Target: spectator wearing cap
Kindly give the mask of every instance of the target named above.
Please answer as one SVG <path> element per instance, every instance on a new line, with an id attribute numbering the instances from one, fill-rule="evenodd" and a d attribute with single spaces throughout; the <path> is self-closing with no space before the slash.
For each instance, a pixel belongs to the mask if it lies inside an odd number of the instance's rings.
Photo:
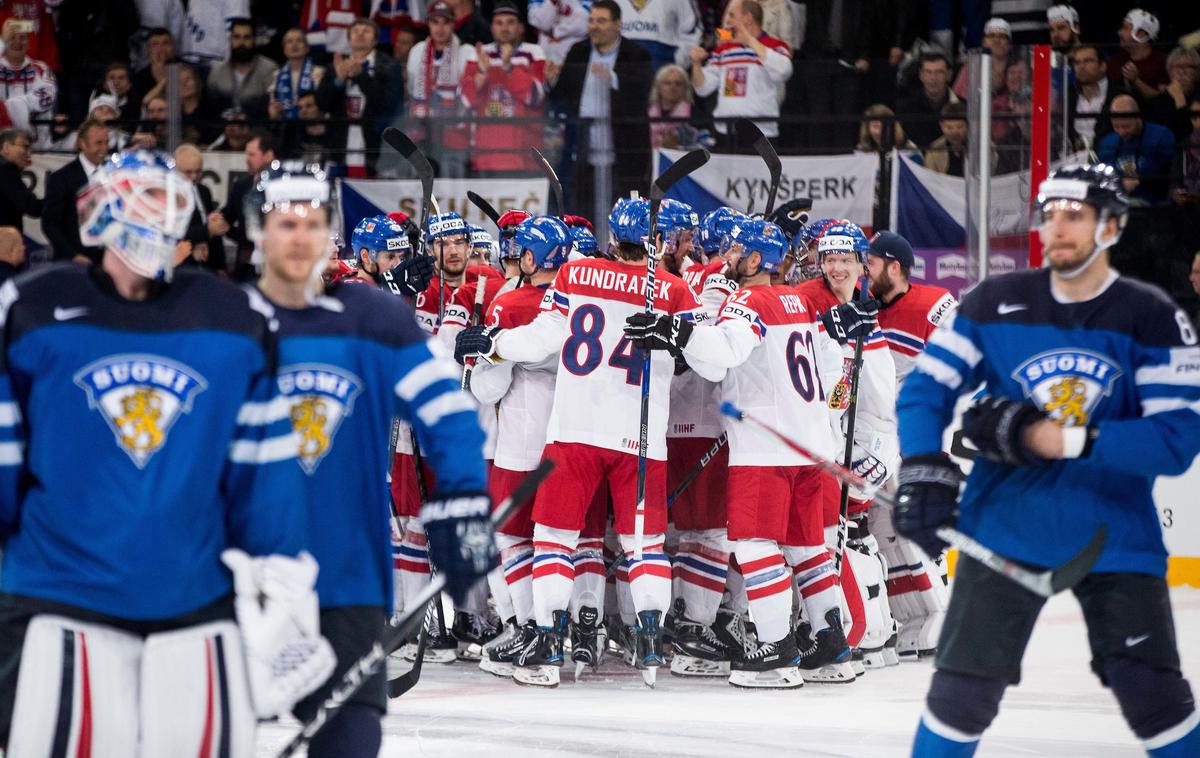
<path id="1" fill-rule="evenodd" d="M 296 119 L 299 115 L 298 101 L 301 94 L 308 92 L 315 93 L 317 88 L 325 73 L 324 67 L 316 65 L 309 54 L 310 50 L 304 31 L 296 26 L 285 32 L 282 39 L 282 47 L 285 60 L 284 64 L 276 73 L 269 90 L 268 113 L 271 119 Z"/>
<path id="2" fill-rule="evenodd" d="M 10 226 L 21 228 L 25 216 L 36 218 L 42 215 L 42 200 L 36 197 L 22 179 L 22 173 L 31 163 L 31 149 L 32 139 L 30 134 L 22 130 L 7 128 L 0 131 L 0 226 Z"/>
<path id="3" fill-rule="evenodd" d="M 1011 27 L 1007 21 L 1001 18 L 993 17 L 988 20 L 984 27 L 983 47 L 989 50 L 991 54 L 992 90 L 994 96 L 1005 92 L 1007 70 L 1012 60 L 1013 44 Z M 953 84 L 953 91 L 959 99 L 965 100 L 967 96 L 968 78 L 968 68 L 965 64 L 960 70 Z"/>
<path id="4" fill-rule="evenodd" d="M 209 145 L 207 150 L 211 152 L 243 152 L 250 135 L 250 130 L 245 113 L 238 108 L 231 108 L 222 112 L 221 117 L 224 123 L 222 134 Z"/>
<path id="5" fill-rule="evenodd" d="M 613 196 L 626 197 L 630 190 L 645 188 L 650 170 L 650 132 L 646 122 L 646 109 L 652 80 L 651 53 L 643 45 L 622 35 L 622 11 L 616 0 L 594 0 L 588 16 L 588 39 L 577 43 L 568 51 L 561 70 L 551 92 L 556 107 L 567 114 L 595 120 L 586 128 L 578 127 L 572 135 L 575 152 L 573 179 L 575 210 L 592 214 L 597 206 L 606 206 Z M 597 173 L 611 177 L 611 192 L 594 193 Z M 597 219 L 607 214 L 607 208 L 603 208 Z"/>
<path id="6" fill-rule="evenodd" d="M 454 33 L 455 12 L 446 0 L 435 0 L 428 6 L 426 14 L 429 37 L 415 46 L 409 55 L 406 71 L 409 102 L 409 114 L 415 135 L 421 141 L 426 153 L 438 163 L 438 175 L 450 178 L 462 178 L 467 175 L 469 139 L 466 125 L 456 120 L 464 115 L 464 107 L 458 91 L 465 71 L 469 47 L 464 45 Z"/>
<path id="7" fill-rule="evenodd" d="M 1200 54 L 1193 48 L 1180 46 L 1171 52 L 1167 59 L 1167 65 L 1170 82 L 1165 90 L 1154 97 L 1147 104 L 1147 114 L 1150 120 L 1168 127 L 1179 141 L 1183 141 L 1192 130 L 1188 104 L 1200 90 Z"/>
<path id="8" fill-rule="evenodd" d="M 919 86 L 915 92 L 898 99 L 896 111 L 906 132 L 916 145 L 924 150 L 941 135 L 937 122 L 942 110 L 947 104 L 960 102 L 949 86 L 950 74 L 949 60 L 940 52 L 928 52 L 922 55 L 918 65 Z"/>
<path id="9" fill-rule="evenodd" d="M 207 94 L 214 109 L 220 111 L 233 107 L 239 108 L 252 118 L 267 118 L 269 93 L 275 84 L 279 68 L 273 61 L 255 52 L 255 36 L 253 22 L 247 18 L 232 19 L 229 30 L 229 53 L 227 59 L 214 65 L 210 71 L 207 80 Z"/>
<path id="10" fill-rule="evenodd" d="M 1065 57 L 1071 55 L 1081 42 L 1079 35 L 1080 31 L 1079 15 L 1077 10 L 1069 5 L 1060 4 L 1052 6 L 1046 10 L 1047 25 L 1050 43 L 1054 51 Z"/>
<path id="11" fill-rule="evenodd" d="M 1135 204 L 1146 205 L 1160 205 L 1166 201 L 1167 188 L 1174 150 L 1174 137 L 1168 128 L 1142 120 L 1138 101 L 1130 94 L 1120 94 L 1111 102 L 1111 118 L 1113 131 L 1096 140 L 1095 150 L 1098 160 L 1118 168 L 1122 171 L 1125 190 Z"/>
<path id="12" fill-rule="evenodd" d="M 1111 131 L 1110 111 L 1113 98 L 1122 92 L 1107 76 L 1100 49 L 1094 45 L 1082 44 L 1075 49 L 1072 60 L 1075 82 L 1068 93 L 1068 125 L 1073 144 L 1079 149 L 1091 149 L 1098 138 Z"/>
<path id="13" fill-rule="evenodd" d="M 344 147 L 348 174 L 353 177 L 374 176 L 380 150 L 382 131 L 404 107 L 404 72 L 389 54 L 377 49 L 378 33 L 376 25 L 367 18 L 358 18 L 349 27 L 350 55 L 334 54 L 332 75 L 323 76 L 318 88 L 318 105 L 334 119 L 349 119 Z"/>
<path id="14" fill-rule="evenodd" d="M 870 243 L 868 258 L 868 271 L 870 294 L 879 300 L 882 308 L 886 308 L 894 303 L 910 290 L 909 275 L 915 263 L 915 257 L 911 244 L 901 235 L 886 230 L 876 233 Z"/>
<path id="15" fill-rule="evenodd" d="M 942 136 L 930 143 L 923 156 L 924 164 L 927 169 L 947 175 L 960 177 L 964 175 L 965 160 L 969 139 L 966 106 L 960 102 L 949 103 L 944 107 L 938 123 Z M 997 150 L 992 147 L 992 167 L 994 172 L 997 166 Z"/>
<path id="16" fill-rule="evenodd" d="M 523 41 L 524 27 L 518 8 L 512 0 L 498 0 L 493 9 L 491 30 L 494 42 L 465 48 L 466 62 L 460 86 L 463 99 L 472 113 L 483 119 L 506 118 L 508 123 L 476 123 L 474 129 L 472 169 L 476 174 L 498 172 L 535 172 L 538 168 L 530 153 L 530 147 L 541 147 L 545 104 L 545 61 L 541 47 Z"/>
<path id="17" fill-rule="evenodd" d="M 1142 9 L 1135 8 L 1127 13 L 1118 32 L 1120 48 L 1107 62 L 1109 78 L 1120 84 L 1143 101 L 1148 101 L 1166 88 L 1170 80 L 1167 68 L 1167 55 L 1151 46 L 1159 34 L 1159 21 L 1155 16 Z"/>
<path id="18" fill-rule="evenodd" d="M 473 47 L 479 44 L 485 44 L 493 42 L 493 34 L 491 26 L 486 18 L 478 12 L 474 0 L 447 0 L 453 9 L 455 14 L 454 33 L 463 44 Z"/>

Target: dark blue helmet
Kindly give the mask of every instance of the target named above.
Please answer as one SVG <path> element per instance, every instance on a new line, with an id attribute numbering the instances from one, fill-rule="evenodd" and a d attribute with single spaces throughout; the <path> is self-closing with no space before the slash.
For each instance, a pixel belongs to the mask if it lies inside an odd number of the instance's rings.
<path id="1" fill-rule="evenodd" d="M 468 228 L 463 218 L 458 214 L 452 211 L 440 214 L 432 214 L 428 219 L 425 231 L 427 243 L 438 238 L 457 235 L 468 235 Z"/>
<path id="2" fill-rule="evenodd" d="M 1075 200 L 1094 206 L 1098 213 L 1106 212 L 1122 221 L 1129 208 L 1129 200 L 1125 193 L 1120 172 L 1115 168 L 1106 164 L 1099 163 L 1087 165 L 1077 164 L 1064 166 L 1051 172 L 1039 186 L 1036 205 L 1039 210 L 1050 200 L 1059 199 Z"/>
<path id="3" fill-rule="evenodd" d="M 609 229 L 614 239 L 619 243 L 644 244 L 649 232 L 649 202 L 643 198 L 629 199 L 623 198 L 618 200 L 610 213 L 609 220 Z"/>

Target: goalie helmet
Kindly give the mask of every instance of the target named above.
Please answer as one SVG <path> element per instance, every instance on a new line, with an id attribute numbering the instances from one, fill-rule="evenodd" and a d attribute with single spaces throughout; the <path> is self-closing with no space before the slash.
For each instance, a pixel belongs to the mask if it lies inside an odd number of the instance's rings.
<path id="1" fill-rule="evenodd" d="M 402 226 L 387 216 L 379 215 L 362 219 L 352 232 L 352 247 L 356 258 L 363 249 L 367 250 L 369 260 L 375 262 L 379 252 L 389 252 L 407 258 L 412 252 L 409 238 Z"/>
<path id="2" fill-rule="evenodd" d="M 532 254 L 536 267 L 546 270 L 554 270 L 567 262 L 573 244 L 570 230 L 559 218 L 547 215 L 530 218 L 519 224 L 514 231 L 511 244 L 522 252 L 528 251 Z"/>
<path id="3" fill-rule="evenodd" d="M 142 150 L 133 150 L 116 154 L 100 165 L 77 199 L 80 239 L 84 245 L 102 246 L 111 251 L 132 271 L 148 279 L 169 280 L 174 266 L 175 247 L 184 237 L 195 208 L 195 191 L 188 179 L 176 171 L 173 159 L 164 153 Z"/>

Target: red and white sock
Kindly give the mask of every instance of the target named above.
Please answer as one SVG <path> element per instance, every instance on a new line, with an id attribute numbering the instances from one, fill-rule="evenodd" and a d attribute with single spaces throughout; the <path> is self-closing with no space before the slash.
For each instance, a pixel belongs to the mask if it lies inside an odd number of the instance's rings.
<path id="1" fill-rule="evenodd" d="M 792 575 L 777 544 L 773 540 L 757 539 L 742 539 L 735 542 L 734 551 L 743 576 L 750 611 L 758 638 L 763 642 L 775 642 L 784 638 L 790 631 L 792 592 Z"/>
<path id="2" fill-rule="evenodd" d="M 533 603 L 535 620 L 539 626 L 548 627 L 553 626 L 553 611 L 568 609 L 575 576 L 575 570 L 571 557 L 575 550 L 579 539 L 578 531 L 551 528 L 540 524 L 535 524 L 533 542 Z"/>

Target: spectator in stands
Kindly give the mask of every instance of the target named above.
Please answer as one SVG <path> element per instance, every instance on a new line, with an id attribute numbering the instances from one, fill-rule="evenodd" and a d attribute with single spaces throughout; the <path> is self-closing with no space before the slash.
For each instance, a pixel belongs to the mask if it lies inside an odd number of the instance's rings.
<path id="1" fill-rule="evenodd" d="M 299 115 L 299 123 L 289 124 L 286 132 L 287 138 L 287 155 L 311 163 L 325 164 L 340 161 L 341 156 L 335 152 L 335 146 L 339 144 L 337 128 L 328 123 L 328 114 L 321 111 L 315 93 L 302 93 L 298 101 Z"/>
<path id="2" fill-rule="evenodd" d="M 167 143 L 166 120 L 168 113 L 168 104 L 165 96 L 157 95 L 147 101 L 145 107 L 145 118 L 139 125 L 137 130 L 131 137 L 129 146 L 152 150 L 165 148 Z"/>
<path id="3" fill-rule="evenodd" d="M 994 96 L 1003 94 L 1006 90 L 1006 74 L 1013 59 L 1012 33 L 1008 22 L 1001 18 L 991 18 L 986 23 L 984 29 L 983 47 L 989 50 L 991 55 L 992 89 Z M 953 90 L 959 99 L 963 100 L 967 99 L 968 67 L 963 65 L 954 81 Z"/>
<path id="4" fill-rule="evenodd" d="M 454 34 L 454 11 L 446 0 L 434 0 L 428 7 L 426 15 L 429 37 L 416 45 L 410 53 L 406 70 L 410 117 L 415 137 L 422 143 L 426 153 L 438 163 L 440 177 L 461 178 L 467 176 L 469 137 L 466 124 L 452 120 L 463 116 L 464 108 L 459 92 L 468 57 L 467 48 Z"/>
<path id="5" fill-rule="evenodd" d="M 179 73 L 179 90 L 182 126 L 182 141 L 198 144 L 207 144 L 219 133 L 218 118 L 220 110 L 215 108 L 207 95 L 200 75 L 194 67 L 188 64 L 180 64 Z M 167 78 L 165 74 L 150 91 L 143 102 L 147 103 L 154 98 L 166 96 Z M 160 147 L 165 144 L 160 139 Z M 149 111 L 148 104 L 144 108 Z"/>
<path id="6" fill-rule="evenodd" d="M 394 28 L 393 43 L 393 55 L 399 65 L 406 67 L 413 48 L 426 37 L 426 25 L 410 20 L 403 22 Z"/>
<path id="7" fill-rule="evenodd" d="M 704 31 L 695 4 L 692 0 L 666 0 L 651 2 L 644 0 L 616 0 L 621 10 L 623 38 L 640 43 L 650 54 L 652 70 L 656 71 L 664 65 L 672 63 L 685 67 L 690 66 L 690 50 L 700 43 Z"/>
<path id="8" fill-rule="evenodd" d="M 404 95 L 404 72 L 390 55 L 376 48 L 378 33 L 376 25 L 367 18 L 357 18 L 349 27 L 350 55 L 334 54 L 332 75 L 323 76 L 317 90 L 319 107 L 336 119 L 347 118 L 352 122 L 344 132 L 346 156 L 347 172 L 352 178 L 374 175 L 380 148 L 382 130 L 390 124 L 394 115 L 402 112 Z"/>
<path id="9" fill-rule="evenodd" d="M 58 93 L 57 81 L 54 74 L 45 62 L 28 57 L 32 23 L 24 19 L 10 18 L 4 22 L 0 35 L 4 44 L 3 54 L 0 58 L 0 100 L 6 101 L 10 115 L 14 114 L 16 101 L 20 101 L 20 105 L 27 116 L 22 123 L 13 118 L 13 125 L 24 127 L 34 126 L 30 122 L 51 117 Z M 37 143 L 49 140 L 49 131 L 46 125 L 34 127 Z"/>
<path id="10" fill-rule="evenodd" d="M 316 62 L 327 66 L 331 61 L 332 51 L 346 43 L 349 24 L 362 12 L 362 2 L 358 0 L 305 0 L 301 11 L 299 27 L 306 31 L 306 40 L 310 48 L 310 53 Z"/>
<path id="11" fill-rule="evenodd" d="M 1099 160 L 1117 167 L 1122 171 L 1125 190 L 1135 204 L 1146 205 L 1157 205 L 1165 202 L 1173 155 L 1174 137 L 1166 127 L 1146 122 L 1142 118 L 1137 100 L 1129 94 L 1121 94 L 1112 100 L 1111 109 L 1112 132 L 1096 140 L 1095 152 Z"/>
<path id="12" fill-rule="evenodd" d="M 1015 113 L 1014 100 L 1021 99 L 1024 103 L 1029 100 L 1031 89 L 1031 74 L 1029 66 L 1024 59 L 1017 59 L 1010 62 L 1005 72 L 1004 86 L 999 93 L 994 95 L 992 103 L 992 140 L 998 142 L 1014 137 L 1019 125 L 1010 118 Z M 1030 111 L 1024 110 L 1025 115 Z"/>
<path id="13" fill-rule="evenodd" d="M 92 99 L 99 95 L 111 95 L 115 100 L 118 113 L 116 120 L 125 128 L 130 128 L 141 118 L 141 99 L 134 94 L 129 65 L 123 62 L 114 62 L 107 67 L 103 81 L 92 93 Z"/>
<path id="14" fill-rule="evenodd" d="M 1148 101 L 1165 89 L 1170 80 L 1166 67 L 1167 55 L 1151 46 L 1159 32 L 1159 21 L 1155 16 L 1144 10 L 1136 8 L 1127 13 L 1118 32 L 1120 48 L 1107 62 L 1108 77 L 1144 101 Z"/>
<path id="15" fill-rule="evenodd" d="M 561 66 L 569 49 L 587 36 L 590 3 L 586 3 L 582 0 L 530 0 L 527 10 L 529 25 L 538 30 L 538 44 L 542 49 L 548 65 Z"/>
<path id="16" fill-rule="evenodd" d="M 784 41 L 790 50 L 794 52 L 799 49 L 800 39 L 798 35 L 799 27 L 795 20 L 792 0 L 756 0 L 763 9 L 763 31 L 768 35 Z"/>
<path id="17" fill-rule="evenodd" d="M 695 129 L 685 121 L 667 121 L 658 119 L 691 119 L 694 96 L 689 75 L 684 69 L 673 64 L 669 64 L 657 70 L 651 90 L 648 114 L 650 119 L 651 147 L 679 148 L 691 146 L 695 140 Z"/>
<path id="18" fill-rule="evenodd" d="M 1046 38 L 1044 20 L 1049 0 L 1005 0 L 988 3 L 978 2 L 965 2 L 960 5 L 977 5 L 986 8 L 990 5 L 990 12 L 994 19 L 1004 21 L 1009 27 L 1011 44 L 1018 48 L 1039 44 L 1045 44 Z M 968 43 L 965 49 L 972 49 Z"/>
<path id="19" fill-rule="evenodd" d="M 42 230 L 52 249 L 54 260 L 74 260 L 78 262 L 99 262 L 102 248 L 84 247 L 80 240 L 76 197 L 78 192 L 88 181 L 108 155 L 108 128 L 100 122 L 89 120 L 80 125 L 77 148 L 79 152 L 76 158 L 51 174 L 46 183 L 42 221 Z"/>
<path id="20" fill-rule="evenodd" d="M 166 78 L 167 64 L 177 60 L 177 52 L 175 42 L 171 32 L 160 27 L 149 30 L 146 45 L 148 63 L 133 73 L 133 95 L 144 108 L 153 90 L 156 95 L 160 90 L 156 88 Z"/>
<path id="21" fill-rule="evenodd" d="M 528 148 L 542 146 L 543 119 L 545 110 L 545 59 L 540 47 L 523 41 L 524 29 L 519 10 L 513 0 L 497 0 L 493 10 L 491 30 L 494 42 L 465 49 L 466 63 L 460 85 L 462 96 L 469 109 L 479 117 L 513 119 L 510 123 L 476 124 L 473 137 L 472 169 L 478 175 L 485 173 L 534 172 L 538 170 Z"/>
<path id="22" fill-rule="evenodd" d="M 934 172 L 960 177 L 964 176 L 964 166 L 968 137 L 966 114 L 966 107 L 960 102 L 946 103 L 941 113 L 941 118 L 938 123 L 942 136 L 932 141 L 924 153 L 924 166 Z"/>
<path id="23" fill-rule="evenodd" d="M 282 37 L 282 47 L 286 62 L 278 70 L 269 91 L 270 98 L 268 113 L 271 119 L 294 119 L 299 117 L 299 95 L 310 92 L 314 93 L 325 73 L 325 68 L 314 64 L 304 31 L 299 28 L 291 28 Z"/>
<path id="24" fill-rule="evenodd" d="M 0 227 L 14 226 L 21 229 L 25 215 L 36 218 L 41 216 L 43 204 L 22 180 L 22 173 L 31 163 L 31 136 L 23 130 L 9 128 L 0 131 Z"/>
<path id="25" fill-rule="evenodd" d="M 239 109 L 231 108 L 220 114 L 224 124 L 222 134 L 207 147 L 208 151 L 217 152 L 243 152 L 250 135 L 250 128 L 247 122 L 247 115 Z"/>
<path id="26" fill-rule="evenodd" d="M 1165 91 L 1155 96 L 1147 105 L 1147 115 L 1150 120 L 1168 127 L 1179 141 L 1183 141 L 1192 130 L 1188 103 L 1198 92 L 1197 84 L 1200 77 L 1200 54 L 1194 49 L 1182 46 L 1177 48 L 1168 56 L 1167 65 L 1170 81 Z"/>
<path id="27" fill-rule="evenodd" d="M 574 135 L 575 167 L 572 177 L 576 210 L 585 214 L 594 214 L 594 206 L 606 204 L 615 196 L 626 196 L 631 189 L 645 189 L 650 169 L 649 131 L 645 118 L 652 77 L 650 53 L 643 45 L 622 36 L 622 8 L 613 0 L 595 0 L 589 13 L 588 40 L 575 43 L 568 52 L 551 94 L 559 109 L 585 118 L 601 120 L 586 129 L 579 127 Z M 594 189 L 598 169 L 611 165 L 612 191 L 605 196 L 595 196 Z M 611 121 L 611 129 L 606 129 L 602 121 L 607 118 Z"/>
<path id="28" fill-rule="evenodd" d="M 117 123 L 117 101 L 112 95 L 101 94 L 93 97 L 89 103 L 88 112 L 88 119 L 94 120 L 104 124 L 109 127 L 109 153 L 116 152 L 124 149 L 130 142 L 130 134 L 119 127 Z M 69 151 L 74 148 L 78 135 L 78 131 L 72 130 L 62 138 L 54 141 L 50 148 L 57 151 Z"/>
<path id="29" fill-rule="evenodd" d="M 1050 43 L 1054 51 L 1066 56 L 1071 54 L 1080 44 L 1080 25 L 1078 12 L 1073 6 L 1060 4 L 1048 8 L 1046 12 Z"/>
<path id="30" fill-rule="evenodd" d="M 24 271 L 26 261 L 23 235 L 18 227 L 10 226 L 0 226 L 0 284 Z"/>
<path id="31" fill-rule="evenodd" d="M 478 12 L 474 0 L 448 0 L 455 13 L 454 33 L 464 45 L 473 47 L 480 44 L 487 44 L 493 42 L 493 34 L 491 26 L 485 18 Z"/>
<path id="32" fill-rule="evenodd" d="M 727 15 L 727 29 L 733 38 L 719 44 L 711 57 L 704 48 L 697 46 L 691 50 L 691 77 L 696 93 L 702 97 L 717 93 L 717 103 L 712 115 L 719 120 L 743 117 L 753 119 L 766 137 L 778 137 L 779 102 L 777 98 L 778 88 L 790 78 L 793 70 L 790 50 L 785 43 L 764 33 L 762 29 L 763 9 L 755 0 L 740 0 L 737 8 Z M 738 145 L 730 123 L 717 120 L 718 149 L 752 151 L 751 145 Z"/>
<path id="33" fill-rule="evenodd" d="M 225 206 L 219 211 L 212 211 L 206 220 L 210 237 L 223 236 L 227 238 L 226 259 L 232 258 L 234 278 L 239 281 L 247 281 L 256 275 L 251 259 L 253 245 L 247 234 L 244 213 L 244 202 L 246 194 L 258 179 L 259 173 L 277 159 L 276 142 L 267 131 L 255 131 L 247 143 L 245 153 L 246 175 L 239 178 L 230 185 Z"/>
<path id="34" fill-rule="evenodd" d="M 29 22 L 28 54 L 32 59 L 44 62 L 53 71 L 57 72 L 62 70 L 54 20 L 51 11 L 56 9 L 63 3 L 41 0 L 9 0 L 0 4 L 0 25 L 4 25 L 11 19 Z"/>
<path id="35" fill-rule="evenodd" d="M 224 272 L 224 251 L 220 239 L 213 242 L 208 230 L 206 220 L 211 212 L 216 211 L 216 204 L 208 187 L 201 182 L 203 171 L 203 154 L 195 144 L 183 143 L 174 152 L 176 169 L 190 181 L 196 193 L 196 205 L 184 239 L 179 245 L 187 247 L 176 251 L 181 254 L 175 264 L 200 266 L 215 272 Z"/>
<path id="36" fill-rule="evenodd" d="M 239 108 L 252 118 L 260 119 L 268 116 L 269 92 L 276 82 L 276 74 L 279 68 L 274 61 L 255 53 L 255 35 L 253 22 L 247 18 L 237 18 L 232 21 L 228 37 L 229 55 L 227 59 L 213 65 L 207 77 L 206 94 L 214 110 L 219 112 L 232 107 Z"/>
<path id="37" fill-rule="evenodd" d="M 907 133 L 916 144 L 923 149 L 940 136 L 939 122 L 933 118 L 940 115 L 947 104 L 960 102 L 958 98 L 949 88 L 950 70 L 948 59 L 941 52 L 924 53 L 920 59 L 918 71 L 920 87 L 917 91 L 898 100 L 896 110 Z"/>
<path id="38" fill-rule="evenodd" d="M 1111 131 L 1110 112 L 1111 102 L 1121 91 L 1107 76 L 1099 47 L 1083 44 L 1075 50 L 1072 60 L 1075 77 L 1075 83 L 1068 94 L 1068 110 L 1072 141 L 1076 148 L 1089 149 L 1095 145 L 1097 139 Z"/>
<path id="39" fill-rule="evenodd" d="M 920 158 L 919 148 L 907 137 L 903 128 L 891 108 L 882 104 L 873 104 L 864 111 L 858 134 L 856 151 L 876 153 L 884 149 L 915 153 L 917 158 Z M 888 120 L 892 125 L 892 138 L 888 144 L 884 146 L 885 124 Z"/>
<path id="40" fill-rule="evenodd" d="M 1186 137 L 1182 139 L 1173 175 L 1178 177 L 1178 182 L 1172 191 L 1172 200 L 1179 205 L 1200 204 L 1200 98 L 1194 97 L 1189 104 L 1188 109 L 1191 131 Z"/>
<path id="41" fill-rule="evenodd" d="M 74 125 L 83 119 L 93 89 L 111 62 L 128 60 L 130 38 L 138 31 L 138 15 L 135 0 L 114 0 L 74 2 L 60 2 L 56 0 L 46 0 L 45 5 L 53 7 L 57 43 L 63 66 L 56 66 L 52 61 L 46 60 L 59 77 L 59 94 L 57 111 L 68 114 Z M 30 5 L 32 0 L 18 0 L 5 5 Z"/>

